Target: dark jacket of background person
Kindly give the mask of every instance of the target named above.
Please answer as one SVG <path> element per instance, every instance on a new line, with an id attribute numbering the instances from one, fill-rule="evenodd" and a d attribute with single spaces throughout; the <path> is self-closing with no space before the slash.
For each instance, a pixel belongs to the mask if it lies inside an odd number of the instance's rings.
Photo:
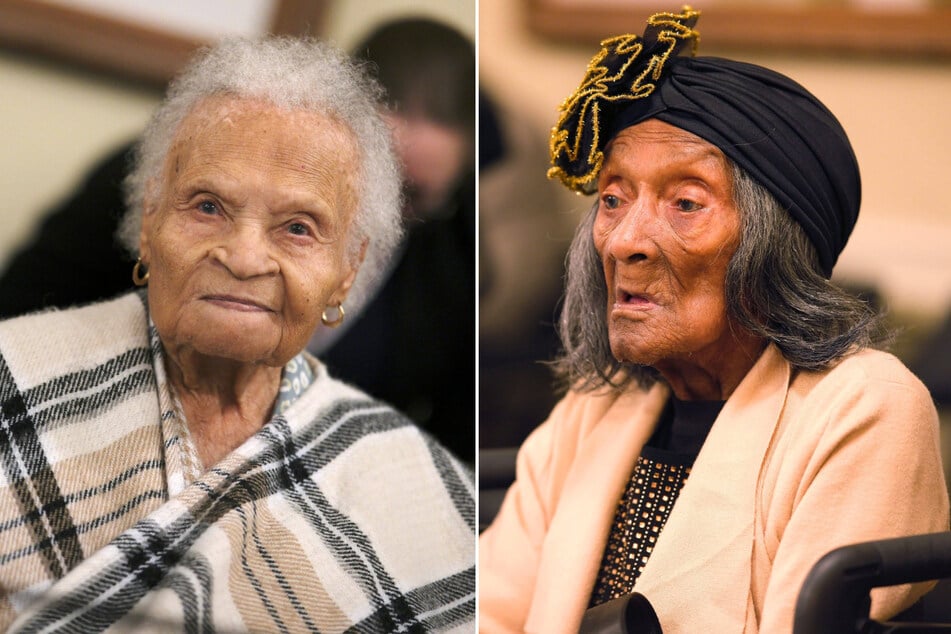
<path id="1" fill-rule="evenodd" d="M 127 145 L 104 158 L 92 168 L 82 184 L 65 199 L 46 214 L 33 236 L 9 260 L 0 279 L 0 318 L 7 318 L 50 307 L 65 307 L 104 299 L 132 289 L 131 269 L 134 261 L 115 240 L 114 235 L 124 208 L 121 186 L 131 159 L 131 145 Z"/>
<path id="2" fill-rule="evenodd" d="M 394 405 L 432 433 L 460 458 L 473 463 L 475 442 L 475 266 L 473 254 L 475 249 L 473 192 L 469 182 L 453 197 L 458 206 L 450 215 L 409 226 L 404 251 L 385 285 L 360 313 L 355 322 L 330 349 L 319 355 L 335 375 L 361 386 L 373 395 Z"/>

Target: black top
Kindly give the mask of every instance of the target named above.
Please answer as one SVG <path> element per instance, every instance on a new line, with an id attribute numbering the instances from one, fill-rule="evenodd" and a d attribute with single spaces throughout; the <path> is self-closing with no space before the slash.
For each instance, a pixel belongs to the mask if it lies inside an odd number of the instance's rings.
<path id="1" fill-rule="evenodd" d="M 688 477 L 694 461 L 723 405 L 724 401 L 681 401 L 673 397 L 663 412 L 656 430 L 636 461 L 632 475 L 619 501 L 589 604 L 591 607 L 633 592 L 636 581 L 642 571 Z"/>
<path id="2" fill-rule="evenodd" d="M 672 397 L 664 411 L 657 428 L 647 444 L 650 447 L 667 450 L 677 454 L 685 454 L 691 456 L 691 463 L 698 453 L 725 401 L 689 400 L 685 401 Z"/>

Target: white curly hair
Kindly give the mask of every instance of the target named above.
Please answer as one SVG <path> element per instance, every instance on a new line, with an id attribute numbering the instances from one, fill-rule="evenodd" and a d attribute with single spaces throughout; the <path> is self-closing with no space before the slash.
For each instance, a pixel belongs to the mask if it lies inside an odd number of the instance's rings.
<path id="1" fill-rule="evenodd" d="M 349 257 L 357 257 L 363 243 L 368 240 L 364 261 L 350 291 L 347 304 L 351 310 L 359 308 L 366 301 L 377 277 L 385 271 L 402 234 L 400 195 L 401 187 L 399 165 L 393 152 L 390 132 L 381 116 L 383 91 L 362 66 L 331 45 L 309 38 L 269 37 L 260 39 L 229 39 L 202 51 L 170 85 L 165 99 L 154 114 L 136 148 L 132 168 L 124 183 L 126 211 L 117 234 L 119 241 L 137 258 L 147 182 L 160 182 L 164 162 L 182 122 L 202 99 L 217 95 L 263 100 L 285 109 L 311 111 L 330 116 L 347 126 L 354 136 L 359 154 L 359 166 L 356 178 L 357 205 L 348 246 Z"/>

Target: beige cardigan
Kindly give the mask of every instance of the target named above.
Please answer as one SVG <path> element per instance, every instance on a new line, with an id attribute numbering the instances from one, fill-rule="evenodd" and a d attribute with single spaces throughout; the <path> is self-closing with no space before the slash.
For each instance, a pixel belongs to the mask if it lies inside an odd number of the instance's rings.
<path id="1" fill-rule="evenodd" d="M 948 502 L 939 449 L 937 414 L 926 388 L 893 356 L 877 351 L 860 351 L 827 372 L 794 372 L 776 348 L 769 346 L 725 404 L 700 453 L 636 588 L 653 603 L 666 634 L 789 633 L 798 590 L 813 563 L 830 549 L 853 542 L 948 529 Z M 669 393 L 661 384 L 648 391 L 632 389 L 623 393 L 569 394 L 555 407 L 550 418 L 529 437 L 518 454 L 517 476 L 493 525 L 481 536 L 479 566 L 480 632 L 576 632 L 587 604 L 616 507 L 637 456 L 652 432 Z M 927 588 L 902 586 L 873 592 L 873 616 L 891 615 L 910 604 Z"/>

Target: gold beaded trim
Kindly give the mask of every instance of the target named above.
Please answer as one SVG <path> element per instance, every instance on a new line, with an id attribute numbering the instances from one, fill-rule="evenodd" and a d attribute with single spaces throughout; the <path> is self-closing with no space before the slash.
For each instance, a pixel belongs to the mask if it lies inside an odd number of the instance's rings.
<path id="1" fill-rule="evenodd" d="M 625 34 L 602 40 L 601 49 L 588 64 L 586 73 L 579 88 L 562 103 L 558 121 L 552 130 L 550 141 L 551 168 L 547 172 L 548 179 L 558 177 L 569 189 L 581 193 L 590 193 L 604 160 L 600 136 L 600 109 L 603 102 L 631 101 L 651 95 L 668 59 L 677 55 L 686 43 L 692 43 L 691 55 L 695 54 L 699 43 L 699 33 L 693 27 L 700 15 L 699 11 L 685 5 L 681 13 L 657 13 L 648 18 L 644 36 Z M 641 57 L 646 45 L 648 58 Z M 586 131 L 591 133 L 585 138 Z"/>

